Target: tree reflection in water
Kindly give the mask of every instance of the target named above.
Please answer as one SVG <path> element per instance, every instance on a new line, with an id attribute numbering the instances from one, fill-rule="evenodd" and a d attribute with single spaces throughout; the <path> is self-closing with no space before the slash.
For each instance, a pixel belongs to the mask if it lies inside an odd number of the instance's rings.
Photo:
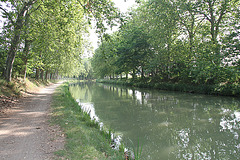
<path id="1" fill-rule="evenodd" d="M 179 159 L 238 159 L 240 156 L 240 144 L 239 139 L 240 129 L 240 116 L 239 107 L 240 101 L 234 98 L 210 96 L 153 90 L 141 89 L 132 89 L 124 87 L 98 84 L 84 84 L 74 85 L 70 90 L 74 98 L 81 99 L 83 103 L 91 103 L 95 109 L 95 113 L 99 120 L 115 131 L 120 133 L 126 145 L 132 146 L 132 143 L 129 143 L 129 139 L 137 146 L 139 138 L 143 148 L 142 159 L 154 160 L 159 159 L 165 160 L 166 159 L 172 160 Z"/>

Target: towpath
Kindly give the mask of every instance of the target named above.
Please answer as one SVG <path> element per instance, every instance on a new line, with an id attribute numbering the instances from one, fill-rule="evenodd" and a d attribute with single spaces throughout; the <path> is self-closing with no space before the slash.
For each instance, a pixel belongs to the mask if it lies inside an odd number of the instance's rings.
<path id="1" fill-rule="evenodd" d="M 56 87 L 60 85 L 60 82 L 41 89 L 38 92 L 29 94 L 28 96 L 19 100 L 19 102 L 6 113 L 0 115 L 0 160 L 46 160 L 55 158 L 53 152 L 63 148 L 64 142 L 64 136 L 61 132 L 58 126 L 54 126 L 49 124 L 50 112 L 51 114 L 50 107 L 52 99 L 52 95 Z"/>

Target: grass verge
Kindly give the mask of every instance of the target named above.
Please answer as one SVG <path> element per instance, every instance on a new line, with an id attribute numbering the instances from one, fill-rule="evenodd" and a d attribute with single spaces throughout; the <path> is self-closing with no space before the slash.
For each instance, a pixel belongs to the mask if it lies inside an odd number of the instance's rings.
<path id="1" fill-rule="evenodd" d="M 111 159 L 118 160 L 123 160 L 123 152 L 114 150 L 110 147 L 109 136 L 105 131 L 101 131 L 98 124 L 90 119 L 89 115 L 81 111 L 80 107 L 77 103 L 72 97 L 69 91 L 68 84 L 66 83 L 56 89 L 56 91 L 53 97 L 52 108 L 52 123 L 59 125 L 66 136 L 65 149 L 60 151 L 56 152 L 57 155 L 63 157 L 64 159 L 79 160 L 85 160 L 89 159 L 93 160 L 95 159 L 100 160 Z"/>
<path id="2" fill-rule="evenodd" d="M 4 113 L 10 108 L 14 106 L 20 97 L 27 95 L 26 93 L 32 92 L 36 92 L 37 91 L 41 88 L 46 86 L 53 82 L 47 81 L 38 80 L 38 81 L 34 79 L 27 79 L 25 80 L 21 78 L 16 78 L 18 79 L 12 79 L 12 81 L 10 82 L 5 81 L 7 80 L 1 79 L 0 80 L 0 113 Z"/>
<path id="3" fill-rule="evenodd" d="M 16 78 L 18 79 L 14 79 L 10 82 L 5 81 L 7 80 L 1 79 L 0 80 L 0 95 L 3 95 L 9 97 L 19 97 L 21 96 L 23 92 L 33 92 L 38 90 L 40 86 L 41 87 L 44 87 L 55 81 L 45 81 L 41 80 L 29 79 L 24 80 L 21 78 Z"/>

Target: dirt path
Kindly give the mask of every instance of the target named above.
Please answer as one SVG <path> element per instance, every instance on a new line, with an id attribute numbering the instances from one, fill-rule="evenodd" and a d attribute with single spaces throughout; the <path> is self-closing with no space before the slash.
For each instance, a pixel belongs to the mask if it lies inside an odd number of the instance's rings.
<path id="1" fill-rule="evenodd" d="M 53 152 L 62 148 L 64 143 L 64 137 L 61 133 L 57 126 L 50 126 L 48 121 L 49 119 L 50 107 L 52 94 L 56 87 L 60 85 L 60 83 L 46 87 L 40 90 L 39 92 L 32 94 L 25 98 L 21 99 L 17 105 L 11 109 L 11 111 L 3 116 L 0 116 L 0 160 L 22 160 L 24 159 L 29 160 L 44 160 L 53 158 Z"/>

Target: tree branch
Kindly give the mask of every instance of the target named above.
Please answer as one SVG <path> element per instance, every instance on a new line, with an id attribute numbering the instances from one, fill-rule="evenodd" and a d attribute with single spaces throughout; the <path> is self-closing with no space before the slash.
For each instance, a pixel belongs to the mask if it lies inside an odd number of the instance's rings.
<path id="1" fill-rule="evenodd" d="M 226 0 L 222 7 L 220 15 L 217 21 L 217 23 L 215 27 L 217 28 L 215 28 L 216 30 L 217 35 L 219 30 L 219 25 L 221 21 L 223 18 L 223 17 L 227 12 L 226 5 L 227 7 L 226 2 L 227 4 Z"/>
<path id="2" fill-rule="evenodd" d="M 15 24 L 15 23 L 12 18 L 6 10 L 0 6 L 0 9 L 7 15 L 9 20 L 10 20 L 13 25 Z"/>
<path id="3" fill-rule="evenodd" d="M 37 5 L 39 6 L 37 7 L 32 11 L 30 12 L 32 13 L 39 9 L 42 4 L 39 4 L 41 5 Z"/>
<path id="4" fill-rule="evenodd" d="M 84 10 L 86 10 L 85 6 L 82 4 L 80 0 L 77 0 Z"/>

